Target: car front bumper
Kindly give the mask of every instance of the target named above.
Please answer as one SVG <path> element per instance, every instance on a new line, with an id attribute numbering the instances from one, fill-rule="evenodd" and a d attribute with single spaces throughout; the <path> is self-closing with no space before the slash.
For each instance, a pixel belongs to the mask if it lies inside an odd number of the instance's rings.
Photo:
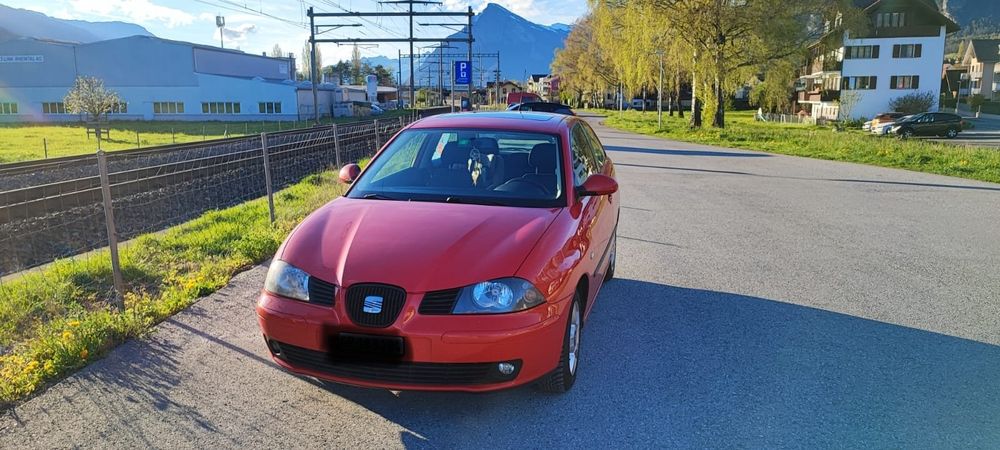
<path id="1" fill-rule="evenodd" d="M 548 302 L 526 311 L 495 315 L 421 315 L 417 310 L 424 294 L 407 294 L 406 304 L 393 324 L 385 328 L 360 327 L 351 321 L 339 297 L 332 308 L 288 299 L 263 291 L 256 308 L 259 323 L 274 361 L 291 372 L 346 384 L 397 390 L 465 391 L 478 392 L 503 389 L 531 383 L 556 368 L 561 353 L 566 326 L 566 315 L 570 297 L 556 302 Z M 402 357 L 392 361 L 330 357 L 331 337 L 340 333 L 351 333 L 359 335 L 403 337 L 405 350 Z M 516 369 L 510 374 L 500 373 L 500 363 L 512 364 Z"/>

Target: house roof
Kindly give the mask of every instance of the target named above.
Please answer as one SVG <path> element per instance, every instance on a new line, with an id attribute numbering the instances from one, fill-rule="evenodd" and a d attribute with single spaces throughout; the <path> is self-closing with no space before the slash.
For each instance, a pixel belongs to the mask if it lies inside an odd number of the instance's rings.
<path id="1" fill-rule="evenodd" d="M 1000 39 L 971 39 L 970 51 L 976 59 L 981 62 L 1000 62 Z"/>
<path id="2" fill-rule="evenodd" d="M 947 33 L 957 32 L 960 28 L 959 25 L 953 20 L 942 12 L 934 0 L 901 0 L 924 10 L 937 19 L 940 25 L 945 25 Z M 884 0 L 854 0 L 854 4 L 868 12 L 883 3 L 895 3 Z"/>

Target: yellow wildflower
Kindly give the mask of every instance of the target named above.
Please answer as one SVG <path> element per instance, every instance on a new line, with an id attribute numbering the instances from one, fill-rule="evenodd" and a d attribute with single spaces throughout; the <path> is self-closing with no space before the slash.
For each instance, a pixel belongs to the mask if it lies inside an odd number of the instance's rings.
<path id="1" fill-rule="evenodd" d="M 52 372 L 54 369 L 54 365 L 52 361 L 46 361 L 43 366 L 43 370 L 46 372 Z"/>
<path id="2" fill-rule="evenodd" d="M 87 348 L 83 348 L 80 352 L 80 354 L 79 354 L 82 359 L 87 359 L 87 358 L 89 355 L 88 349 Z"/>
<path id="3" fill-rule="evenodd" d="M 78 320 L 71 320 L 67 322 L 67 325 L 71 327 L 77 327 L 80 325 L 80 321 Z"/>
<path id="4" fill-rule="evenodd" d="M 62 339 L 65 341 L 67 341 L 73 338 L 73 334 L 72 332 L 68 330 L 64 330 L 62 334 Z"/>
<path id="5" fill-rule="evenodd" d="M 32 360 L 24 367 L 24 371 L 26 372 L 30 372 L 37 368 L 39 364 L 36 360 Z"/>

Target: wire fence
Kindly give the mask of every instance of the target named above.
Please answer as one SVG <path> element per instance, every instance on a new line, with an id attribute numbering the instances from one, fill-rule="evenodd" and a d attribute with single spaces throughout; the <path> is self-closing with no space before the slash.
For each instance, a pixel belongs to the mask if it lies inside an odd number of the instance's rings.
<path id="1" fill-rule="evenodd" d="M 187 221 L 211 210 L 220 209 L 265 196 L 272 197 L 275 191 L 299 181 L 311 174 L 368 157 L 411 120 L 401 117 L 330 125 L 187 144 L 90 155 L 65 159 L 0 165 L 0 279 L 60 259 L 107 247 L 114 252 L 116 243 Z M 441 111 L 427 111 L 421 115 L 430 115 Z M 271 201 L 271 221 L 275 217 Z"/>
<path id="2" fill-rule="evenodd" d="M 806 115 L 767 113 L 761 113 L 759 112 L 755 114 L 755 120 L 759 121 L 779 123 L 802 124 L 816 125 L 818 120 L 814 117 Z"/>

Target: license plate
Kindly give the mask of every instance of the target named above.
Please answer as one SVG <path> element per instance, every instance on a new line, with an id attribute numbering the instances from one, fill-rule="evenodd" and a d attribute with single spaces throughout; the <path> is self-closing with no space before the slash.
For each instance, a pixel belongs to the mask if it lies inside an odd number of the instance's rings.
<path id="1" fill-rule="evenodd" d="M 401 337 L 395 336 L 372 335 L 340 332 L 332 335 L 330 339 L 329 352 L 331 358 L 341 360 L 347 359 L 398 360 L 405 355 L 405 340 Z"/>

